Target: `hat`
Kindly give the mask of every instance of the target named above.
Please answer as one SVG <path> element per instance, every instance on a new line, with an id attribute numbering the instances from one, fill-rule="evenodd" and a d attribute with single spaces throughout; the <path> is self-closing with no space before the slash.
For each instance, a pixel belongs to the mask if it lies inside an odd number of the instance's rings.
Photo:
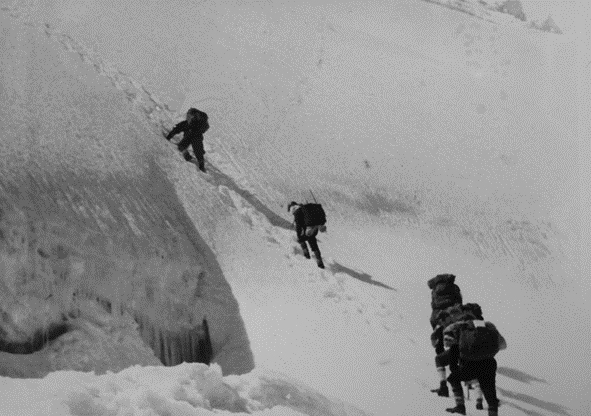
<path id="1" fill-rule="evenodd" d="M 287 209 L 288 213 L 289 212 L 292 206 L 296 205 L 300 205 L 297 202 L 293 201 L 292 201 L 288 204 Z"/>

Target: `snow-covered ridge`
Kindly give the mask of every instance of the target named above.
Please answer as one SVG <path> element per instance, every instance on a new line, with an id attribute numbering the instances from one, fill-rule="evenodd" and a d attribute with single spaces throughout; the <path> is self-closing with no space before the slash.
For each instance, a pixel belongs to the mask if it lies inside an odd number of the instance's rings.
<path id="1" fill-rule="evenodd" d="M 0 243 L 1 297 L 2 319 L 0 332 L 5 350 L 16 351 L 33 337 L 56 326 L 67 325 L 70 331 L 82 327 L 85 335 L 70 341 L 78 346 L 67 360 L 45 351 L 43 358 L 46 369 L 121 369 L 133 364 L 157 364 L 154 354 L 169 364 L 181 362 L 195 351 L 186 351 L 203 337 L 201 326 L 205 318 L 208 322 L 214 361 L 218 361 L 225 372 L 245 372 L 253 367 L 252 357 L 236 302 L 211 250 L 200 236 L 183 208 L 165 166 L 160 160 L 165 153 L 157 140 L 168 117 L 166 108 L 130 78 L 103 63 L 68 36 L 51 30 L 47 25 L 26 24 L 16 15 L 1 14 L 3 36 L 7 41 L 2 44 L 2 100 L 4 104 L 0 117 L 4 138 L 1 152 Z M 118 322 L 124 324 L 137 339 L 135 348 L 126 337 L 114 337 L 119 349 L 130 353 L 124 358 L 106 354 L 101 342 L 83 342 L 94 338 L 106 339 Z M 86 298 L 97 300 L 116 318 L 95 326 L 94 334 L 86 325 L 101 312 L 96 310 L 79 315 Z M 140 324 L 144 345 L 140 340 L 132 317 Z M 211 198 L 209 187 L 200 190 L 204 199 Z M 95 362 L 84 357 L 92 356 L 92 347 L 96 347 Z M 131 354 L 137 347 L 144 350 L 144 354 Z M 145 343 L 149 343 L 154 352 L 148 354 Z"/>
<path id="2" fill-rule="evenodd" d="M 527 27 L 556 34 L 562 34 L 562 32 L 550 17 L 544 22 L 540 23 L 532 20 L 528 20 L 521 4 L 520 0 L 437 0 L 422 0 L 428 2 L 433 3 L 447 7 L 493 23 L 514 23 L 525 22 Z"/>

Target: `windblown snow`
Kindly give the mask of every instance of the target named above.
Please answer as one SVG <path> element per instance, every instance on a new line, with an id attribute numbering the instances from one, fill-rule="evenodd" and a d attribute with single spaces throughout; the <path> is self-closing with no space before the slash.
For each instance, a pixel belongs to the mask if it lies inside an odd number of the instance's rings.
<path id="1" fill-rule="evenodd" d="M 0 311 L 0 415 L 192 415 L 225 414 L 376 416 L 442 414 L 451 401 L 428 392 L 437 382 L 430 343 L 428 279 L 439 273 L 455 273 L 465 301 L 479 303 L 507 340 L 509 348 L 498 355 L 497 387 L 503 416 L 541 415 L 584 416 L 591 414 L 588 350 L 589 282 L 582 270 L 580 187 L 582 44 L 578 34 L 545 33 L 514 23 L 518 9 L 498 10 L 499 5 L 519 2 L 386 1 L 184 0 L 129 2 L 1 0 L 0 123 Z M 328 210 L 328 232 L 318 239 L 327 266 L 324 271 L 302 256 L 284 207 L 290 200 L 313 200 L 312 193 Z M 163 137 L 191 106 L 208 112 L 211 128 L 205 135 L 206 175 L 184 160 Z M 467 401 L 469 415 L 481 414 Z"/>

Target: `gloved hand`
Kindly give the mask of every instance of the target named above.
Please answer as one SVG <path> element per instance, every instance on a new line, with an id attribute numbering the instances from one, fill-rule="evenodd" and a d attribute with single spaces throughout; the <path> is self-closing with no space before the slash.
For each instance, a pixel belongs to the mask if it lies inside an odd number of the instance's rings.
<path id="1" fill-rule="evenodd" d="M 437 326 L 432 333 L 430 337 L 432 345 L 435 348 L 441 341 L 443 337 L 443 327 L 439 326 Z"/>

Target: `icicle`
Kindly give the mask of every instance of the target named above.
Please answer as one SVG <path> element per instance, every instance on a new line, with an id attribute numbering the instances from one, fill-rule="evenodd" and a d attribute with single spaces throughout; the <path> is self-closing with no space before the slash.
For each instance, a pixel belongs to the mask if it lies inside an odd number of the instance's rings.
<path id="1" fill-rule="evenodd" d="M 203 347 L 202 362 L 208 364 L 210 363 L 213 357 L 213 350 L 207 321 L 204 317 L 203 322 L 203 330 L 204 332 Z"/>
<path id="2" fill-rule="evenodd" d="M 158 331 L 159 340 L 160 346 L 160 358 L 164 365 L 170 365 L 167 360 L 166 357 L 165 341 L 163 337 L 162 331 Z"/>
<path id="3" fill-rule="evenodd" d="M 167 351 L 167 358 L 170 366 L 176 365 L 175 364 L 173 357 L 173 353 L 172 349 L 173 345 L 173 339 L 170 332 L 166 331 Z"/>
<path id="4" fill-rule="evenodd" d="M 138 325 L 138 330 L 142 338 L 152 349 L 155 355 L 165 366 L 173 366 L 185 362 L 198 362 L 210 364 L 212 356 L 212 349 L 207 320 L 204 318 L 201 324 L 192 328 L 186 328 L 176 331 L 172 331 L 166 328 L 162 328 L 161 324 L 155 325 L 151 319 L 139 314 L 135 314 L 134 318 Z"/>
<path id="5" fill-rule="evenodd" d="M 176 359 L 176 350 L 175 352 L 176 346 L 176 333 L 170 332 L 169 330 L 168 334 L 169 352 L 169 357 L 170 361 L 173 366 L 177 364 Z"/>
<path id="6" fill-rule="evenodd" d="M 181 360 L 182 356 L 182 352 L 180 338 L 181 334 L 174 334 L 171 338 L 171 353 L 172 357 L 171 357 L 174 364 L 174 365 L 179 364 L 183 361 Z"/>
<path id="7" fill-rule="evenodd" d="M 189 351 L 190 349 L 189 356 L 189 362 L 195 362 L 195 350 L 197 347 L 193 333 L 189 333 Z"/>

